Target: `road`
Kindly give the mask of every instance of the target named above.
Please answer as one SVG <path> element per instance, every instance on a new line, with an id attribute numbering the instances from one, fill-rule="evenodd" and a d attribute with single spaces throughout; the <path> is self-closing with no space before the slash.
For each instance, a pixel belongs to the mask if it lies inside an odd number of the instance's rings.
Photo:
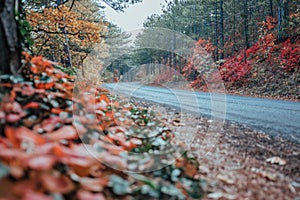
<path id="1" fill-rule="evenodd" d="M 103 86 L 114 93 L 129 97 L 134 97 L 166 105 L 190 112 L 214 118 L 223 119 L 236 122 L 240 124 L 244 124 L 254 129 L 263 131 L 271 135 L 281 137 L 300 144 L 300 103 L 287 101 L 248 97 L 200 92 L 187 91 L 183 90 L 177 90 L 160 87 L 145 86 L 137 83 L 119 83 L 115 84 L 106 84 Z"/>

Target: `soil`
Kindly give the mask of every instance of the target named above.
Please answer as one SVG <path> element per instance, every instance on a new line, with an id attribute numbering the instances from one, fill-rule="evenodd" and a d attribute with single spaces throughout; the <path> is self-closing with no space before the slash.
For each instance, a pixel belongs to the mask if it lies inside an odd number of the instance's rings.
<path id="1" fill-rule="evenodd" d="M 197 158 L 200 164 L 199 171 L 196 176 L 204 180 L 203 187 L 205 194 L 203 199 L 261 199 L 300 200 L 300 144 L 293 143 L 278 137 L 272 137 L 261 131 L 251 129 L 246 126 L 237 124 L 230 122 L 224 122 L 220 130 L 215 131 L 214 120 L 192 114 L 181 112 L 175 109 L 165 106 L 133 99 L 132 101 L 142 107 L 155 111 L 160 119 L 173 131 L 176 136 L 175 142 L 183 144 L 188 151 Z"/>

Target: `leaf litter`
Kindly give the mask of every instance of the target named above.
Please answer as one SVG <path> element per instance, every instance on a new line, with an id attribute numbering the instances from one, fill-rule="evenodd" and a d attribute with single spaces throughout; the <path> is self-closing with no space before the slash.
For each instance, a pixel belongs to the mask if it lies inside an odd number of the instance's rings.
<path id="1" fill-rule="evenodd" d="M 55 64 L 40 57 L 32 57 L 26 53 L 26 63 L 23 68 L 24 75 L 15 76 L 5 75 L 0 75 L 0 108 L 0 170 L 1 180 L 0 197 L 6 199 L 126 199 L 130 198 L 139 199 L 199 199 L 202 195 L 202 179 L 194 177 L 198 169 L 198 162 L 187 164 L 192 157 L 186 154 L 183 146 L 171 143 L 175 136 L 173 132 L 155 116 L 154 112 L 127 103 L 111 95 L 103 88 L 91 88 L 87 82 L 82 82 L 74 84 L 75 78 L 55 68 Z M 125 171 L 144 172 L 143 175 L 131 174 Z M 130 156 L 131 153 L 143 156 Z"/>

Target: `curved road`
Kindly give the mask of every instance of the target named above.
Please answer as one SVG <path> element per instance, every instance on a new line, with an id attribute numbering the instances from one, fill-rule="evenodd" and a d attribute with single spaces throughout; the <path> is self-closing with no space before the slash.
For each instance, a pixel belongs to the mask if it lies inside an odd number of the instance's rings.
<path id="1" fill-rule="evenodd" d="M 145 100 L 167 105 L 191 112 L 211 117 L 223 119 L 230 121 L 234 121 L 240 124 L 245 124 L 252 128 L 263 131 L 271 135 L 277 135 L 281 137 L 300 144 L 300 103 L 279 100 L 275 100 L 220 94 L 214 94 L 202 92 L 197 92 L 181 90 L 177 90 L 158 87 L 146 86 L 135 83 L 119 83 L 115 84 L 105 84 L 104 87 L 108 89 L 113 93 L 132 97 L 140 98 Z"/>

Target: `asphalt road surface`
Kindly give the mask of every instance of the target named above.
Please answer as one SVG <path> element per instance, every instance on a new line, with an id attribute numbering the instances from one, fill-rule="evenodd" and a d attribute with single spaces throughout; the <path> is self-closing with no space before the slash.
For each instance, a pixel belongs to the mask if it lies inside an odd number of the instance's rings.
<path id="1" fill-rule="evenodd" d="M 186 111 L 213 118 L 222 119 L 236 122 L 240 124 L 244 124 L 254 129 L 263 131 L 271 135 L 278 136 L 300 144 L 300 103 L 287 101 L 247 97 L 221 94 L 216 94 L 201 92 L 197 92 L 181 90 L 177 90 L 160 87 L 145 86 L 137 83 L 117 83 L 113 84 L 105 84 L 104 87 L 108 89 L 113 93 L 129 97 L 141 98 L 141 99 L 166 105 Z"/>

